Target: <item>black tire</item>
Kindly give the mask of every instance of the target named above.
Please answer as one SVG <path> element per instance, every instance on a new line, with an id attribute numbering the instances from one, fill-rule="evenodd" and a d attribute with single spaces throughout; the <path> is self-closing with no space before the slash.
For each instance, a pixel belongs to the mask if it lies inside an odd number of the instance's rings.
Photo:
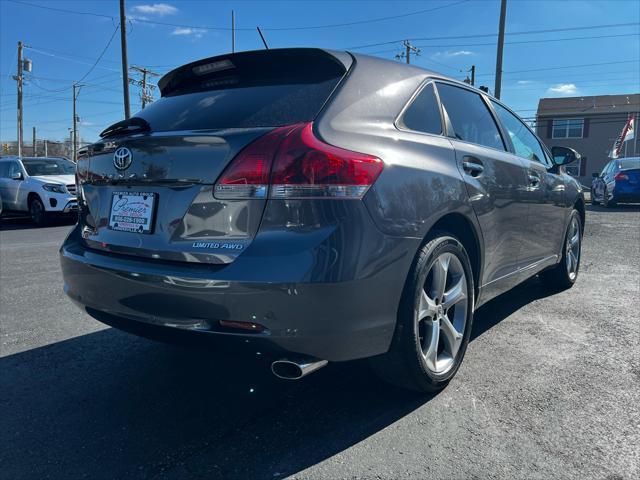
<path id="1" fill-rule="evenodd" d="M 428 241 L 419 252 L 407 280 L 399 308 L 395 331 L 389 351 L 385 354 L 369 359 L 373 369 L 383 380 L 400 387 L 424 393 L 436 392 L 444 388 L 457 372 L 465 353 L 471 332 L 473 317 L 474 291 L 473 274 L 468 256 L 462 244 L 447 232 L 438 231 L 433 233 Z M 442 254 L 451 254 L 459 260 L 456 264 L 463 269 L 465 278 L 459 277 L 459 284 L 466 284 L 466 297 L 458 303 L 466 306 L 464 313 L 464 328 L 459 337 L 460 341 L 456 354 L 450 358 L 450 368 L 440 375 L 428 368 L 421 341 L 420 330 L 420 320 L 417 315 L 421 297 L 425 292 L 424 287 L 431 269 Z"/>
<path id="2" fill-rule="evenodd" d="M 612 200 L 609 200 L 608 196 L 608 192 L 606 188 L 607 187 L 605 187 L 603 195 L 602 205 L 606 208 L 611 208 L 616 206 L 616 202 Z"/>
<path id="3" fill-rule="evenodd" d="M 29 213 L 31 220 L 33 224 L 39 227 L 44 226 L 48 223 L 48 219 L 46 209 L 45 211 L 44 205 L 39 197 L 33 196 L 29 202 Z"/>
<path id="4" fill-rule="evenodd" d="M 564 290 L 572 287 L 575 283 L 578 277 L 581 257 L 582 239 L 582 222 L 578 211 L 574 209 L 571 214 L 563 241 L 562 257 L 560 262 L 555 266 L 541 273 L 540 277 L 544 283 L 553 288 L 559 290 Z M 574 275 L 570 272 L 567 259 L 569 254 L 568 242 L 572 233 L 572 225 L 574 221 L 577 222 L 577 233 L 578 237 L 577 256 L 575 271 Z"/>
<path id="5" fill-rule="evenodd" d="M 595 193 L 595 191 L 592 187 L 591 192 L 591 201 L 592 205 L 599 205 L 600 203 L 600 201 L 596 200 Z"/>

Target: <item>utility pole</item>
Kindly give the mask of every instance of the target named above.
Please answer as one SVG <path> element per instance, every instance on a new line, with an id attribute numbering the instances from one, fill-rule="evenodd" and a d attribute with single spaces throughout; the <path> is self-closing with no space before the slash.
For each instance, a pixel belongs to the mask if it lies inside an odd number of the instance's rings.
<path id="1" fill-rule="evenodd" d="M 71 147 L 72 147 L 72 159 L 74 162 L 77 161 L 77 149 L 78 130 L 77 128 L 78 116 L 76 112 L 76 105 L 77 97 L 79 93 L 81 85 L 73 83 L 73 118 L 72 137 L 73 139 Z"/>
<path id="2" fill-rule="evenodd" d="M 407 64 L 410 64 L 410 58 L 412 51 L 416 56 L 420 55 L 420 49 L 413 45 L 407 40 L 403 41 L 403 45 L 405 48 L 405 52 L 398 54 L 397 54 L 395 58 L 398 59 L 405 58 Z"/>
<path id="3" fill-rule="evenodd" d="M 235 51 L 235 14 L 233 9 L 231 12 L 231 27 L 232 39 L 231 37 L 232 45 L 232 53 L 236 52 Z"/>
<path id="4" fill-rule="evenodd" d="M 23 136 L 23 44 L 20 40 L 18 43 L 18 55 L 17 76 L 15 78 L 17 82 L 17 142 L 18 156 L 22 156 Z"/>
<path id="5" fill-rule="evenodd" d="M 44 144 L 44 156 L 47 157 L 48 155 L 48 142 L 45 138 L 45 140 L 43 140 Z"/>
<path id="6" fill-rule="evenodd" d="M 127 46 L 126 31 L 125 0 L 120 0 L 120 21 L 121 43 L 122 72 L 123 78 L 123 95 L 125 119 L 130 119 L 130 108 L 128 72 Z"/>
<path id="7" fill-rule="evenodd" d="M 130 78 L 129 81 L 130 84 L 135 85 L 141 87 L 140 95 L 142 108 L 143 110 L 147 104 L 153 102 L 153 96 L 152 91 L 157 86 L 147 83 L 147 77 L 157 77 L 161 75 L 146 68 L 135 66 L 129 68 L 134 71 L 142 74 L 142 80 Z"/>
<path id="8" fill-rule="evenodd" d="M 496 68 L 495 81 L 494 96 L 498 99 L 500 99 L 501 90 L 502 70 L 504 39 L 505 30 L 506 10 L 506 6 L 507 0 L 501 0 L 500 18 L 497 51 Z"/>
<path id="9" fill-rule="evenodd" d="M 36 157 L 37 157 L 37 151 L 36 132 L 36 128 L 34 125 L 32 128 L 32 136 L 33 156 Z"/>
<path id="10" fill-rule="evenodd" d="M 475 65 L 472 65 L 471 69 L 470 69 L 466 71 L 471 73 L 471 77 L 467 76 L 464 81 L 464 82 L 473 86 L 475 85 Z"/>

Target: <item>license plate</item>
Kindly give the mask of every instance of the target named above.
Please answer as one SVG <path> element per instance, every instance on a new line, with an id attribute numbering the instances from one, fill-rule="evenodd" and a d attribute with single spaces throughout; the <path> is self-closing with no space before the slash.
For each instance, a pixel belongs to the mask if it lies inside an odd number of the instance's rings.
<path id="1" fill-rule="evenodd" d="M 148 234 L 152 234 L 156 194 L 143 192 L 116 192 L 112 194 L 112 199 L 109 220 L 109 228 L 113 230 Z"/>

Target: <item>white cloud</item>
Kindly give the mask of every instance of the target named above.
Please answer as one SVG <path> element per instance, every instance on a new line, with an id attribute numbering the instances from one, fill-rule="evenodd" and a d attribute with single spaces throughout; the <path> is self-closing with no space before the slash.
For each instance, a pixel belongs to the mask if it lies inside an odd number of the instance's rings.
<path id="1" fill-rule="evenodd" d="M 171 5 L 163 3 L 159 3 L 157 4 L 137 5 L 133 7 L 133 10 L 140 13 L 147 14 L 162 16 L 174 14 L 178 12 L 177 8 Z"/>
<path id="2" fill-rule="evenodd" d="M 444 57 L 451 58 L 449 57 L 468 56 L 475 55 L 475 52 L 470 51 L 466 50 L 460 50 L 458 51 L 453 51 L 439 52 L 434 55 L 437 57 Z"/>
<path id="3" fill-rule="evenodd" d="M 547 93 L 553 93 L 563 95 L 574 95 L 578 93 L 578 90 L 575 84 L 558 84 L 547 89 Z"/>
<path id="4" fill-rule="evenodd" d="M 516 84 L 521 85 L 528 85 L 534 83 L 532 80 L 520 80 L 516 82 L 518 83 Z"/>
<path id="5" fill-rule="evenodd" d="M 184 27 L 176 27 L 171 33 L 172 35 L 185 36 L 192 36 L 195 38 L 201 38 L 205 32 L 204 29 Z"/>
<path id="6" fill-rule="evenodd" d="M 150 19 L 149 17 L 141 15 L 137 15 L 129 13 L 128 13 L 126 17 L 126 18 L 132 22 L 141 21 L 149 21 Z M 152 26 L 154 25 L 149 25 Z"/>

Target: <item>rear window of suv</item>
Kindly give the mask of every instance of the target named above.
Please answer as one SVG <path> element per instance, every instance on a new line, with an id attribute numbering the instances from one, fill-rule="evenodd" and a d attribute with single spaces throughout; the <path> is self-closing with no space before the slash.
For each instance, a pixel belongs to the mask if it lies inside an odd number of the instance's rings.
<path id="1" fill-rule="evenodd" d="M 212 60 L 211 65 L 223 65 L 221 69 L 210 74 L 198 72 L 206 71 L 207 64 L 181 69 L 161 86 L 166 95 L 135 115 L 148 123 L 151 131 L 169 131 L 280 126 L 313 120 L 329 97 L 346 71 L 345 67 L 329 55 L 325 53 L 301 55 L 256 55 L 252 58 L 231 56 L 223 60 Z"/>
<path id="2" fill-rule="evenodd" d="M 618 161 L 619 163 L 619 168 L 622 169 L 640 169 L 640 158 L 632 158 L 628 159 L 623 159 Z"/>

